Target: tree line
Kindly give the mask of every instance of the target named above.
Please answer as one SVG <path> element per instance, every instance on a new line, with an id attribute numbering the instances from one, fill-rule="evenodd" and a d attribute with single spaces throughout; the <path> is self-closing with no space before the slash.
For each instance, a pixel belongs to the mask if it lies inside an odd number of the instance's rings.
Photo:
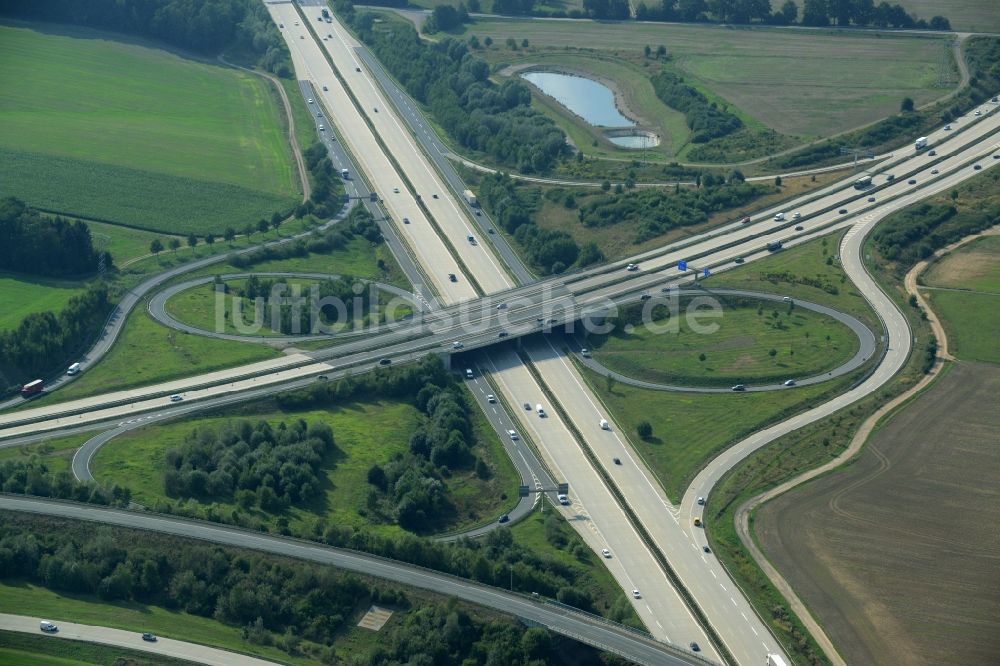
<path id="1" fill-rule="evenodd" d="M 346 662 L 358 666 L 447 663 L 496 663 L 538 666 L 554 658 L 553 639 L 545 629 L 524 627 L 510 619 L 488 616 L 433 599 L 412 602 L 403 588 L 367 579 L 326 566 L 242 550 L 213 546 L 174 537 L 108 527 L 94 528 L 83 523 L 35 518 L 13 514 L 6 516 L 0 529 L 0 575 L 7 582 L 28 581 L 57 591 L 96 596 L 108 602 L 136 602 L 179 610 L 241 628 L 244 641 L 275 646 L 294 656 L 312 658 L 324 663 L 346 663 L 334 647 L 339 636 L 355 623 L 359 608 L 375 603 L 394 607 L 404 618 L 382 629 L 376 647 L 349 655 Z M 593 663 L 595 652 L 587 652 L 588 661 Z"/>
<path id="2" fill-rule="evenodd" d="M 699 189 L 677 187 L 673 193 L 658 189 L 645 189 L 618 194 L 610 194 L 587 202 L 581 206 L 578 215 L 581 223 L 589 227 L 605 227 L 625 223 L 636 223 L 637 228 L 633 243 L 640 243 L 663 234 L 674 228 L 697 225 L 706 222 L 712 213 L 743 206 L 760 196 L 774 192 L 774 186 L 745 183 L 737 172 L 727 180 L 723 176 L 701 175 Z"/>
<path id="3" fill-rule="evenodd" d="M 463 147 L 487 154 L 499 163 L 516 168 L 524 173 L 549 171 L 556 162 L 569 154 L 565 134 L 547 117 L 531 108 L 531 92 L 527 85 L 517 79 L 509 79 L 498 86 L 488 80 L 489 68 L 487 63 L 471 54 L 467 44 L 450 38 L 431 43 L 423 42 L 409 23 L 393 22 L 390 31 L 377 25 L 371 13 L 351 11 L 343 15 L 381 62 L 402 84 L 413 97 L 429 108 L 436 121 Z"/>
<path id="4" fill-rule="evenodd" d="M 53 473 L 46 464 L 40 461 L 36 454 L 24 460 L 12 459 L 0 462 L 0 490 L 5 493 L 22 494 L 40 497 L 48 497 L 107 506 L 127 507 L 131 498 L 131 491 L 127 488 L 115 484 L 106 490 L 93 482 L 86 482 L 76 479 L 68 469 Z"/>
<path id="5" fill-rule="evenodd" d="M 202 54 L 213 55 L 230 50 L 250 54 L 254 64 L 283 77 L 292 76 L 290 57 L 279 32 L 263 4 L 252 0 L 86 0 L 7 0 L 0 4 L 0 13 L 21 18 L 80 25 L 147 37 Z"/>
<path id="6" fill-rule="evenodd" d="M 59 216 L 48 218 L 15 197 L 8 197 L 0 200 L 0 269 L 34 275 L 59 277 L 80 276 L 95 273 L 102 258 L 107 268 L 112 268 L 112 259 L 108 253 L 100 253 L 94 247 L 88 225 L 82 221 L 68 221 Z"/>
<path id="7" fill-rule="evenodd" d="M 105 322 L 113 306 L 105 283 L 97 283 L 90 286 L 86 292 L 71 298 L 63 310 L 57 314 L 50 311 L 28 314 L 15 329 L 0 332 L 0 366 L 18 369 L 26 377 L 30 379 L 48 374 L 66 364 L 69 355 L 80 349 Z"/>
<path id="8" fill-rule="evenodd" d="M 910 207 L 888 218 L 879 225 L 873 233 L 873 240 L 880 254 L 889 261 L 898 263 L 902 269 L 908 268 L 920 260 L 929 258 L 936 250 L 969 235 L 993 226 L 1000 215 L 1000 205 L 991 202 L 976 210 L 960 210 L 953 205 L 924 202 Z M 994 177 L 994 187 L 999 181 Z"/>
<path id="9" fill-rule="evenodd" d="M 228 502 L 234 501 L 245 508 L 255 505 L 268 512 L 279 512 L 293 504 L 312 501 L 322 493 L 321 467 L 324 457 L 335 448 L 333 433 L 329 425 L 318 421 L 308 425 L 302 418 L 287 425 L 283 420 L 274 426 L 263 420 L 254 424 L 244 418 L 235 422 L 222 424 L 217 428 L 196 428 L 187 435 L 180 447 L 171 447 L 164 452 L 165 471 L 163 477 L 163 488 L 168 496 L 178 498 L 190 497 Z"/>
<path id="10" fill-rule="evenodd" d="M 770 0 L 640 0 L 635 9 L 635 19 L 639 21 L 694 22 L 704 23 L 792 25 L 798 23 L 808 26 L 872 26 L 882 28 L 915 28 L 947 31 L 951 29 L 949 19 L 937 14 L 928 21 L 910 14 L 900 5 L 882 1 L 877 6 L 873 0 L 803 0 L 799 22 L 800 7 L 794 0 L 786 0 L 779 9 L 773 11 Z M 564 10 L 552 10 L 534 7 L 534 0 L 495 0 L 493 8 L 497 14 L 525 14 L 558 18 L 591 18 L 599 20 L 630 20 L 630 3 L 626 0 L 583 0 L 582 9 Z"/>
<path id="11" fill-rule="evenodd" d="M 691 131 L 690 141 L 694 143 L 704 143 L 731 133 L 741 128 L 744 124 L 737 116 L 725 110 L 719 109 L 716 103 L 710 102 L 706 96 L 684 80 L 681 76 L 669 71 L 662 71 L 650 78 L 655 94 L 665 105 L 684 113 L 686 123 Z"/>

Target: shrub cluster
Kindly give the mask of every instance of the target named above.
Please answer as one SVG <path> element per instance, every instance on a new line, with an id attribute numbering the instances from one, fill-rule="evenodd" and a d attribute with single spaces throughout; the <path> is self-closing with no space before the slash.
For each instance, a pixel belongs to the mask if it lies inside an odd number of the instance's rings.
<path id="1" fill-rule="evenodd" d="M 382 493 L 382 498 L 369 496 L 369 508 L 378 510 L 380 503 L 389 504 L 389 512 L 402 528 L 413 531 L 428 531 L 452 508 L 442 478 L 449 476 L 452 468 L 469 468 L 475 459 L 471 451 L 472 438 L 472 424 L 467 415 L 469 408 L 460 392 L 453 387 L 442 388 L 434 384 L 427 384 L 416 393 L 416 404 L 429 418 L 410 436 L 408 453 L 396 457 L 383 466 L 375 465 L 368 472 L 368 482 Z"/>
<path id="2" fill-rule="evenodd" d="M 170 448 L 164 454 L 166 466 L 163 481 L 165 493 L 172 497 L 210 498 L 225 501 L 234 499 L 245 508 L 255 504 L 265 511 L 278 512 L 293 503 L 314 499 L 321 491 L 321 463 L 325 455 L 334 449 L 334 440 L 331 428 L 326 423 L 316 422 L 309 426 L 302 418 L 290 424 L 281 421 L 275 428 L 263 420 L 253 424 L 248 420 L 223 424 L 217 429 L 197 428 L 189 434 L 179 448 Z"/>
<path id="3" fill-rule="evenodd" d="M 483 206 L 489 210 L 498 224 L 511 234 L 521 246 L 530 262 L 543 272 L 552 274 L 561 273 L 576 262 L 580 256 L 580 249 L 574 239 L 565 231 L 542 229 L 534 223 L 533 216 L 537 208 L 536 203 L 527 201 L 518 190 L 516 184 L 508 175 L 498 172 L 484 175 L 479 188 L 479 198 Z M 595 261 L 594 248 L 590 248 L 585 258 L 589 263 Z M 598 249 L 596 256 L 603 257 Z"/>
<path id="4" fill-rule="evenodd" d="M 49 218 L 30 208 L 22 200 L 12 197 L 0 200 L 0 269 L 45 276 L 79 276 L 97 271 L 101 254 L 94 249 L 88 225 L 82 221 L 70 222 L 58 216 Z M 110 254 L 104 253 L 105 264 L 109 269 L 112 263 Z"/>
<path id="5" fill-rule="evenodd" d="M 637 223 L 637 229 L 634 243 L 640 243 L 679 227 L 696 225 L 707 221 L 711 213 L 741 206 L 760 196 L 774 191 L 771 186 L 750 184 L 735 178 L 720 184 L 710 175 L 702 178 L 703 187 L 696 189 L 678 188 L 672 193 L 658 189 L 644 189 L 623 194 L 614 194 L 591 200 L 579 209 L 580 222 L 589 227 L 604 227 L 624 223 Z"/>
<path id="6" fill-rule="evenodd" d="M 6 493 L 30 495 L 40 497 L 48 497 L 101 505 L 128 506 L 131 496 L 131 491 L 116 484 L 106 490 L 91 482 L 78 481 L 67 469 L 53 474 L 46 464 L 38 461 L 36 457 L 26 460 L 8 460 L 0 463 L 0 490 Z"/>
<path id="7" fill-rule="evenodd" d="M 970 234 L 983 230 L 995 224 L 1000 214 L 1000 204 L 988 205 L 979 210 L 959 210 L 954 206 L 942 204 L 919 203 L 890 217 L 879 225 L 873 233 L 875 246 L 885 259 L 897 263 L 904 270 L 918 261 L 930 257 L 934 251 Z"/>
<path id="8" fill-rule="evenodd" d="M 742 121 L 734 115 L 718 108 L 714 102 L 710 102 L 705 95 L 689 84 L 680 76 L 668 71 L 662 71 L 651 78 L 655 94 L 664 104 L 685 114 L 685 121 L 692 133 L 690 139 L 691 143 L 703 143 L 729 134 L 743 127 Z"/>

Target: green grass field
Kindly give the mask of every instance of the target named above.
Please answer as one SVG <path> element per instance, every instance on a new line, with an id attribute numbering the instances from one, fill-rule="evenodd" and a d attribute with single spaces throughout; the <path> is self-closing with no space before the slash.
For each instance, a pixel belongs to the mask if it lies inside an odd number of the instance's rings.
<path id="1" fill-rule="evenodd" d="M 494 44 L 488 54 L 490 61 L 504 61 L 521 55 L 507 50 L 506 38 L 528 39 L 533 49 L 551 48 L 559 52 L 579 52 L 626 57 L 642 52 L 644 46 L 666 45 L 675 65 L 692 78 L 693 83 L 717 95 L 757 121 L 784 134 L 805 137 L 825 136 L 876 120 L 898 111 L 902 97 L 911 97 L 919 104 L 942 96 L 947 90 L 937 87 L 938 81 L 958 82 L 945 39 L 934 37 L 829 33 L 804 31 L 683 25 L 480 19 L 466 27 L 463 36 L 492 37 Z M 844 85 L 845 74 L 863 68 L 865 75 L 851 78 L 851 85 Z M 867 66 L 876 61 L 879 67 Z"/>
<path id="2" fill-rule="evenodd" d="M 244 653 L 280 663 L 297 664 L 315 663 L 305 658 L 293 657 L 274 647 L 256 645 L 241 639 L 241 628 L 228 626 L 208 618 L 137 603 L 105 603 L 90 597 L 56 592 L 30 584 L 2 581 L 0 585 L 0 608 L 17 609 L 17 613 L 49 618 L 58 623 L 62 620 L 134 631 L 138 633 L 151 630 L 158 635 Z"/>
<path id="3" fill-rule="evenodd" d="M 297 200 L 291 156 L 284 134 L 282 111 L 269 84 L 251 74 L 185 59 L 169 52 L 122 41 L 116 35 L 78 28 L 0 25 L 0 57 L 6 65 L 0 72 L 0 88 L 5 91 L 0 107 L 0 195 L 16 194 L 34 206 L 171 232 L 218 231 L 228 224 L 245 223 L 279 210 L 288 210 Z"/>
<path id="4" fill-rule="evenodd" d="M 751 383 L 778 382 L 820 374 L 838 366 L 849 359 L 857 349 L 857 340 L 847 327 L 829 318 L 800 308 L 796 309 L 770 302 L 758 302 L 736 305 L 722 300 L 721 317 L 698 320 L 698 327 L 714 325 L 718 329 L 712 333 L 701 334 L 692 329 L 684 303 L 674 329 L 669 319 L 661 319 L 636 328 L 630 333 L 618 331 L 611 335 L 588 340 L 594 348 L 594 358 L 608 367 L 630 377 L 652 382 L 694 385 L 727 385 L 744 382 Z M 778 352 L 771 357 L 770 350 Z"/>
<path id="5" fill-rule="evenodd" d="M 971 242 L 948 254 L 931 265 L 923 275 L 921 281 L 928 286 L 971 290 L 985 292 L 1000 293 L 1000 236 L 986 236 Z"/>
<path id="6" fill-rule="evenodd" d="M 205 331 L 216 331 L 218 324 L 218 313 L 223 313 L 223 329 L 226 334 L 272 337 L 285 335 L 279 331 L 272 329 L 273 322 L 265 316 L 266 310 L 261 310 L 261 325 L 258 329 L 254 319 L 255 304 L 233 294 L 217 294 L 214 282 L 189 288 L 173 296 L 166 304 L 166 311 L 177 320 Z M 379 290 L 378 304 L 373 308 L 361 308 L 358 318 L 354 317 L 353 304 L 349 301 L 344 304 L 350 321 L 328 325 L 334 332 L 353 331 L 366 326 L 364 317 L 371 317 L 370 321 L 383 316 L 384 310 L 379 306 L 384 306 L 397 297 L 393 294 Z M 293 296 L 295 288 L 303 299 L 311 299 L 312 288 L 320 284 L 319 280 L 291 279 L 287 282 L 291 289 L 286 295 Z M 392 308 L 393 321 L 399 321 L 413 314 L 413 308 L 407 304 Z M 230 280 L 225 283 L 230 287 L 242 287 L 247 280 Z M 308 328 L 304 328 L 300 334 L 309 334 Z M 302 307 L 308 312 L 309 300 Z M 239 319 L 235 312 L 241 313 Z"/>
<path id="7" fill-rule="evenodd" d="M 0 462 L 11 460 L 22 460 L 27 461 L 37 456 L 38 460 L 46 465 L 51 473 L 55 474 L 61 471 L 70 470 L 73 457 L 77 449 L 93 436 L 93 433 L 42 440 L 36 443 L 10 447 L 0 448 Z"/>
<path id="8" fill-rule="evenodd" d="M 403 531 L 394 525 L 372 522 L 365 504 L 368 491 L 367 473 L 373 464 L 383 464 L 395 455 L 406 451 L 409 437 L 421 421 L 420 413 L 408 403 L 389 400 L 374 400 L 363 402 L 352 402 L 324 410 L 288 412 L 265 406 L 232 416 L 204 418 L 140 429 L 116 438 L 100 451 L 94 461 L 94 476 L 102 485 L 121 484 L 133 489 L 133 499 L 149 506 L 168 499 L 163 491 L 164 452 L 169 448 L 178 446 L 195 427 L 213 428 L 236 417 L 267 420 L 273 424 L 283 420 L 322 420 L 333 427 L 336 449 L 324 462 L 326 477 L 323 497 L 307 505 L 291 507 L 285 516 L 292 528 L 307 528 L 320 518 L 332 523 L 357 527 L 370 526 L 379 531 L 396 534 Z M 516 501 L 517 476 L 496 435 L 477 411 L 474 431 L 478 443 L 474 450 L 494 471 L 490 479 L 480 479 L 470 470 L 454 470 L 446 482 L 455 512 L 443 517 L 439 529 L 459 529 L 491 520 Z M 215 503 L 219 512 L 226 515 L 239 507 L 233 503 Z M 275 517 L 254 509 L 250 514 L 272 525 Z"/>
<path id="9" fill-rule="evenodd" d="M 867 302 L 847 278 L 839 263 L 838 248 L 844 232 L 839 232 L 780 252 L 737 268 L 715 274 L 702 283 L 708 289 L 725 287 L 760 291 L 792 296 L 838 309 L 859 319 L 874 331 L 879 331 L 880 324 Z"/>
<path id="10" fill-rule="evenodd" d="M 0 631 L 0 662 L 8 666 L 111 666 L 115 664 L 142 666 L 189 666 L 195 663 L 142 651 L 72 640 L 61 640 L 46 636 L 7 631 Z"/>
<path id="11" fill-rule="evenodd" d="M 67 400 L 184 377 L 276 357 L 281 353 L 265 345 L 217 340 L 201 336 L 184 334 L 157 324 L 142 308 L 130 316 L 113 348 L 100 363 L 48 399 Z"/>
<path id="12" fill-rule="evenodd" d="M 83 293 L 86 287 L 81 283 L 7 274 L 0 276 L 0 331 L 17 328 L 23 318 L 32 313 L 47 311 L 60 312 L 73 296 Z"/>
<path id="13" fill-rule="evenodd" d="M 997 333 L 1000 329 L 1000 295 L 983 293 L 935 290 L 922 292 L 930 307 L 938 316 L 948 336 L 949 350 L 955 357 L 963 360 L 994 363 L 1000 363 L 1000 347 L 997 343 Z"/>
<path id="14" fill-rule="evenodd" d="M 783 414 L 787 415 L 803 407 L 806 402 L 839 387 L 841 391 L 849 379 L 776 392 L 735 394 L 699 394 L 653 391 L 616 383 L 609 392 L 605 376 L 581 368 L 583 375 L 605 403 L 619 424 L 626 429 L 634 445 L 659 478 L 669 497 L 677 502 L 693 476 L 707 460 L 740 438 L 748 435 Z M 636 435 L 636 425 L 643 421 L 649 422 L 653 429 L 652 437 L 645 441 Z"/>

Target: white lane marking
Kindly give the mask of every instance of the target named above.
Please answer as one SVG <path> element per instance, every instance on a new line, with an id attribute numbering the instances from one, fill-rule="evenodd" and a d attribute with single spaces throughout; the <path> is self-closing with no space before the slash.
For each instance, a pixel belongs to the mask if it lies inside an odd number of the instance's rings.
<path id="1" fill-rule="evenodd" d="M 727 591 L 723 584 L 721 582 L 720 585 L 719 583 L 721 589 L 722 588 L 723 591 Z"/>
<path id="2" fill-rule="evenodd" d="M 756 629 L 753 625 L 752 622 L 750 626 L 755 636 L 759 636 L 759 635 Z"/>
<path id="3" fill-rule="evenodd" d="M 731 602 L 733 603 L 734 607 L 738 607 L 736 602 L 734 598 L 730 597 Z"/>
<path id="4" fill-rule="evenodd" d="M 710 571 L 711 575 L 712 573 L 713 578 L 717 578 L 717 576 L 715 572 L 714 571 Z"/>
<path id="5" fill-rule="evenodd" d="M 741 615 L 745 621 L 749 621 L 745 614 L 741 611 Z"/>

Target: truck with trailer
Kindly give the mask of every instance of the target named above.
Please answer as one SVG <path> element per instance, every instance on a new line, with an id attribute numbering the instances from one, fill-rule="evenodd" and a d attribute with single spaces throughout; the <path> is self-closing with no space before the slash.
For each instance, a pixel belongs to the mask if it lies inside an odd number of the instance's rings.
<path id="1" fill-rule="evenodd" d="M 41 394 L 44 388 L 44 380 L 40 379 L 36 379 L 22 386 L 21 391 L 21 396 L 24 398 L 29 398 Z"/>
<path id="2" fill-rule="evenodd" d="M 862 190 L 867 188 L 871 186 L 872 182 L 872 176 L 867 174 L 855 180 L 854 188 L 858 190 Z"/>
<path id="3" fill-rule="evenodd" d="M 463 196 L 465 200 L 470 206 L 474 207 L 478 207 L 478 200 L 475 194 L 471 190 L 467 189 L 463 191 Z"/>
<path id="4" fill-rule="evenodd" d="M 928 144 L 928 138 L 925 136 L 917 139 L 915 143 L 915 149 L 918 151 L 924 149 Z"/>
<path id="5" fill-rule="evenodd" d="M 767 656 L 766 666 L 787 666 L 787 663 L 780 654 L 769 653 Z"/>

